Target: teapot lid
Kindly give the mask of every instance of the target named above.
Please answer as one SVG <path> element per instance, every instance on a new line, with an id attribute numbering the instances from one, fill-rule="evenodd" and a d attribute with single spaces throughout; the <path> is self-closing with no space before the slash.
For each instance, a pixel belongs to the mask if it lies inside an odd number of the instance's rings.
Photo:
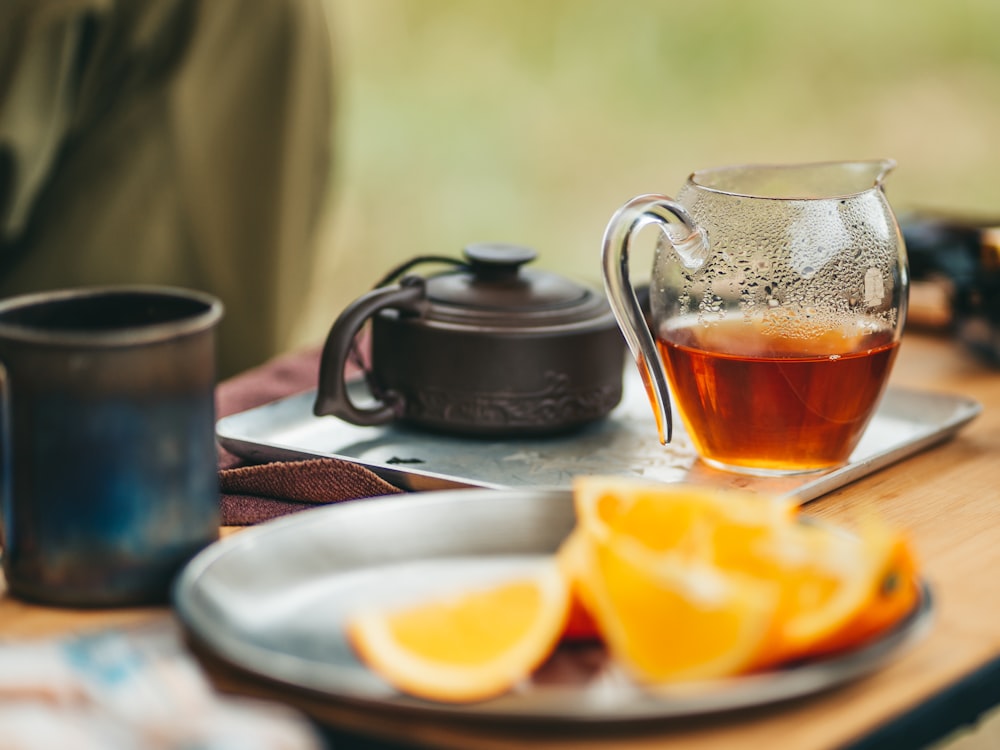
<path id="1" fill-rule="evenodd" d="M 460 270 L 439 274 L 426 279 L 427 297 L 434 307 L 434 318 L 507 318 L 511 324 L 538 317 L 549 323 L 588 318 L 587 310 L 592 306 L 603 308 L 604 299 L 594 294 L 591 290 L 557 274 L 521 268 L 538 257 L 533 249 L 516 245 L 493 243 L 479 243 L 464 247 L 463 254 L 466 262 Z"/>

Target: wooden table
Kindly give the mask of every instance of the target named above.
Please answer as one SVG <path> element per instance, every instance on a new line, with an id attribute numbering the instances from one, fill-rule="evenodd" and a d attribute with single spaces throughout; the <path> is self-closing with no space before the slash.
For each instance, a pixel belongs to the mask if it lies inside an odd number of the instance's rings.
<path id="1" fill-rule="evenodd" d="M 200 655 L 221 688 L 282 698 L 325 722 L 352 733 L 378 735 L 436 747 L 469 749 L 574 748 L 750 748 L 778 746 L 803 750 L 852 746 L 856 748 L 921 747 L 1000 703 L 1000 624 L 1000 565 L 1000 370 L 987 368 L 947 339 L 907 334 L 893 376 L 893 384 L 974 397 L 984 405 L 984 413 L 951 440 L 810 503 L 809 511 L 830 520 L 850 522 L 857 512 L 873 508 L 887 521 L 909 529 L 936 599 L 935 621 L 929 635 L 877 674 L 837 690 L 784 705 L 727 716 L 681 723 L 655 723 L 623 729 L 568 734 L 536 729 L 451 724 L 330 705 L 316 698 L 254 682 L 204 654 Z M 83 612 L 27 605 L 0 592 L 0 637 L 34 637 L 173 616 L 158 608 Z"/>

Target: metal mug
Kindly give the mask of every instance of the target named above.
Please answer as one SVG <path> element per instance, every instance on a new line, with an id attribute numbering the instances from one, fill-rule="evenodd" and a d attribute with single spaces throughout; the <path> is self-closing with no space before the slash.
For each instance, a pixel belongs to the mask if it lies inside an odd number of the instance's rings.
<path id="1" fill-rule="evenodd" d="M 170 287 L 125 286 L 72 289 L 26 295 L 0 301 L 0 501 L 3 513 L 3 568 L 9 591 L 25 599 L 57 605 L 104 606 L 166 602 L 174 575 L 195 553 L 219 537 L 219 494 L 214 429 L 215 333 L 223 305 L 211 295 Z"/>

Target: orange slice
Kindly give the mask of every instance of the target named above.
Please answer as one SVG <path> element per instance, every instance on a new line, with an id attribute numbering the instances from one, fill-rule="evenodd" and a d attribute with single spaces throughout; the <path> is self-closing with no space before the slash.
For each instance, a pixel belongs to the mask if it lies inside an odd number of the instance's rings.
<path id="1" fill-rule="evenodd" d="M 729 539 L 729 544 L 717 550 L 716 564 L 721 568 L 740 571 L 756 578 L 773 581 L 778 588 L 778 599 L 767 646 L 757 658 L 760 666 L 782 662 L 805 655 L 819 640 L 829 637 L 846 623 L 865 603 L 870 566 L 858 539 L 837 530 L 809 524 L 790 524 L 766 538 Z"/>
<path id="2" fill-rule="evenodd" d="M 656 684 L 709 679 L 741 673 L 751 666 L 769 630 L 773 597 L 770 587 L 737 574 L 728 574 L 710 566 L 672 556 L 653 553 L 631 538 L 618 535 L 603 540 L 589 539 L 566 554 L 572 561 L 575 577 L 586 594 L 603 637 L 613 656 L 641 683 Z"/>
<path id="3" fill-rule="evenodd" d="M 870 565 L 874 573 L 869 579 L 864 606 L 829 636 L 820 640 L 810 649 L 810 653 L 828 653 L 857 647 L 890 628 L 911 612 L 917 604 L 920 594 L 917 560 L 912 545 L 907 537 L 893 533 L 883 527 L 869 523 L 863 529 L 862 538 L 867 540 L 867 548 L 874 551 L 874 559 Z"/>
<path id="4" fill-rule="evenodd" d="M 547 563 L 524 575 L 488 586 L 427 599 L 405 607 L 372 609 L 358 612 L 347 621 L 347 637 L 363 661 L 398 689 L 418 697 L 447 702 L 472 702 L 501 695 L 539 666 L 553 651 L 565 627 L 569 604 L 569 587 L 554 563 Z"/>
<path id="5" fill-rule="evenodd" d="M 889 587 L 882 584 L 897 568 L 892 562 L 901 538 L 883 529 L 877 533 L 865 532 L 859 537 L 832 526 L 801 522 L 776 527 L 770 537 L 748 535 L 742 538 L 730 537 L 725 545 L 717 547 L 714 563 L 719 567 L 775 582 L 779 592 L 772 628 L 765 647 L 758 658 L 758 666 L 766 666 L 845 647 L 849 638 L 869 637 L 909 609 L 915 601 L 903 595 L 915 589 Z M 879 600 L 880 588 L 886 589 L 884 606 L 871 615 L 866 614 Z"/>
<path id="6" fill-rule="evenodd" d="M 578 528 L 560 551 L 561 562 L 579 592 L 578 597 L 588 610 L 598 613 L 598 586 L 613 584 L 581 563 L 589 545 L 620 547 L 624 538 L 644 549 L 647 574 L 667 555 L 677 563 L 753 580 L 775 591 L 770 626 L 752 663 L 754 669 L 856 645 L 881 632 L 912 610 L 918 595 L 916 567 L 911 550 L 899 534 L 870 521 L 858 537 L 834 526 L 810 522 L 799 514 L 795 503 L 741 491 L 683 485 L 664 485 L 614 477 L 581 477 L 573 485 Z M 598 624 L 606 640 L 609 619 L 601 614 Z"/>
<path id="7" fill-rule="evenodd" d="M 730 534 L 768 533 L 775 524 L 787 523 L 798 511 L 791 501 L 740 491 L 679 484 L 655 484 L 644 480 L 615 477 L 588 476 L 577 478 L 574 483 L 574 504 L 579 523 L 588 533 L 602 535 L 617 533 L 632 537 L 653 551 L 671 551 L 696 557 L 710 554 L 711 549 L 725 543 Z"/>

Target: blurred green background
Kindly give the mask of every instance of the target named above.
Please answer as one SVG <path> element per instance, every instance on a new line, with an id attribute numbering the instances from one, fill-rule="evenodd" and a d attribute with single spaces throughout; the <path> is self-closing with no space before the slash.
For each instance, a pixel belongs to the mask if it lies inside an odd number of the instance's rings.
<path id="1" fill-rule="evenodd" d="M 1000 214 L 1000 3 L 994 0 L 802 2 L 798 0 L 503 0 L 328 0 L 338 81 L 333 195 L 321 237 L 323 257 L 298 335 L 303 342 L 319 341 L 338 312 L 396 262 L 424 253 L 458 255 L 464 245 L 481 240 L 533 245 L 541 255 L 536 265 L 599 284 L 599 248 L 605 224 L 617 207 L 636 193 L 675 193 L 691 170 L 724 164 L 891 157 L 899 163 L 885 184 L 896 212 L 925 208 L 976 214 Z"/>

